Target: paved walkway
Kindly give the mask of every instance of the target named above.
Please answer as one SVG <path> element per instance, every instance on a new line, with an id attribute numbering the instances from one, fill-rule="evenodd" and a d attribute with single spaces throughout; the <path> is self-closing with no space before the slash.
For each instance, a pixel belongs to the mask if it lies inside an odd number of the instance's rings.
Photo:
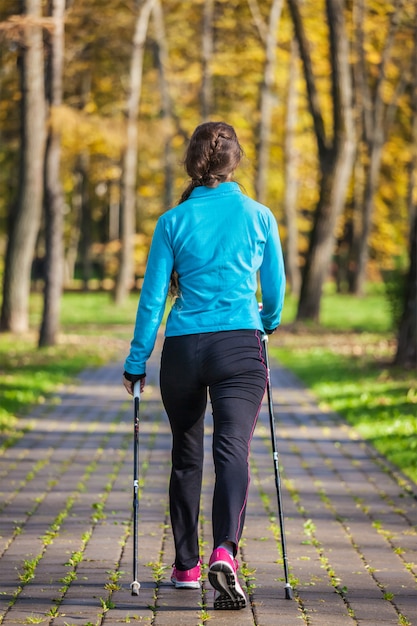
<path id="1" fill-rule="evenodd" d="M 212 611 L 212 592 L 205 579 L 202 590 L 175 590 L 169 582 L 174 552 L 167 510 L 167 494 L 170 460 L 170 435 L 157 390 L 157 360 L 150 366 L 147 388 L 141 403 L 140 446 L 140 478 L 139 597 L 130 596 L 132 561 L 131 509 L 132 501 L 132 406 L 120 384 L 120 364 L 82 374 L 77 385 L 69 386 L 44 406 L 37 406 L 24 422 L 29 431 L 0 456 L 0 624 L 49 624 L 53 626 L 139 624 L 166 626 L 236 625 L 241 626 L 328 626 L 417 624 L 417 489 L 372 452 L 335 415 L 321 412 L 311 395 L 286 371 L 275 366 L 272 373 L 283 484 L 283 493 L 289 563 L 295 591 L 293 601 L 285 599 L 267 407 L 263 408 L 252 445 L 252 480 L 244 537 L 239 555 L 241 580 L 249 588 L 250 607 L 238 612 Z M 206 564 L 211 550 L 210 503 L 213 483 L 210 448 L 210 419 L 208 415 L 206 440 L 207 448 L 201 519 L 201 547 L 203 560 Z"/>

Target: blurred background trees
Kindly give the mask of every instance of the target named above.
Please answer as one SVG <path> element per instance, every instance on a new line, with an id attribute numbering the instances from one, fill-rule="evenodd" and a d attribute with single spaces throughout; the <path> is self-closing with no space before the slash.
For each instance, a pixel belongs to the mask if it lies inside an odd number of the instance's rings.
<path id="1" fill-rule="evenodd" d="M 339 291 L 362 294 L 368 281 L 384 281 L 399 310 L 399 324 L 408 314 L 407 349 L 397 356 L 401 360 L 415 358 L 416 328 L 416 293 L 412 251 L 416 208 L 416 0 L 197 0 L 116 0 L 110 4 L 97 0 L 3 0 L 0 9 L 0 239 L 2 290 L 1 330 L 19 332 L 27 329 L 29 288 L 44 290 L 44 315 L 39 344 L 53 343 L 59 330 L 59 299 L 63 289 L 107 289 L 120 303 L 132 288 L 139 286 L 157 216 L 175 204 L 186 181 L 181 163 L 186 141 L 196 125 L 205 119 L 222 119 L 234 125 L 247 155 L 237 175 L 246 192 L 268 205 L 277 217 L 284 245 L 290 288 L 299 297 L 298 320 L 320 320 L 320 297 L 325 282 L 332 280 Z"/>

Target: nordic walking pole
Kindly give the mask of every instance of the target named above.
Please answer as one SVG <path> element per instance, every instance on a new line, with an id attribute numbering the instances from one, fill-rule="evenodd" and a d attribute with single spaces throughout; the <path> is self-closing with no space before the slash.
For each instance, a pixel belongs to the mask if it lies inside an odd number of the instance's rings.
<path id="1" fill-rule="evenodd" d="M 133 581 L 130 586 L 132 596 L 138 596 L 139 594 L 140 584 L 137 579 L 137 566 L 138 544 L 138 518 L 139 500 L 138 495 L 139 487 L 139 415 L 140 393 L 140 381 L 137 381 L 134 385 L 133 392 L 134 390 L 134 449 L 133 447 L 134 457 L 133 486 Z"/>
<path id="2" fill-rule="evenodd" d="M 267 393 L 270 423 L 271 436 L 273 455 L 275 480 L 277 495 L 278 510 L 280 526 L 282 554 L 285 579 L 285 599 L 293 599 L 293 590 L 289 581 L 289 576 L 284 522 L 279 465 L 275 428 L 275 421 L 271 382 L 271 376 L 268 352 L 268 335 L 264 334 L 262 338 L 264 345 L 267 370 Z"/>

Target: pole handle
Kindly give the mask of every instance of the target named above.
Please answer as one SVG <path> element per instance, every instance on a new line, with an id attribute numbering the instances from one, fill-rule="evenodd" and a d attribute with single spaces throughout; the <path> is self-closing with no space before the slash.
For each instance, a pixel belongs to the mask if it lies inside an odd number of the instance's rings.
<path id="1" fill-rule="evenodd" d="M 134 382 L 133 390 L 133 394 L 134 398 L 140 400 L 140 380 L 138 380 L 135 384 Z"/>

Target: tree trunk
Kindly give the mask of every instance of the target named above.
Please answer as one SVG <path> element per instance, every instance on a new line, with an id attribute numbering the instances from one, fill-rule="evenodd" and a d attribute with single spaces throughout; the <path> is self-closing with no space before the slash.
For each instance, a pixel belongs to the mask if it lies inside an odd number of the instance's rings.
<path id="1" fill-rule="evenodd" d="M 406 282 L 406 288 L 404 300 L 404 307 L 399 330 L 397 348 L 394 364 L 402 366 L 411 366 L 415 368 L 417 365 L 417 209 L 415 206 L 414 211 L 415 214 L 410 234 L 410 264 Z"/>
<path id="2" fill-rule="evenodd" d="M 162 6 L 160 0 L 156 0 L 153 10 L 153 15 L 157 44 L 157 61 L 159 74 L 162 108 L 162 115 L 163 123 L 162 128 L 164 144 L 164 171 L 165 175 L 164 204 L 166 208 L 172 207 L 174 203 L 174 156 L 172 148 L 172 138 L 174 134 L 173 125 L 172 102 L 170 97 L 167 73 L 168 69 L 168 58 L 169 58 Z"/>
<path id="3" fill-rule="evenodd" d="M 247 0 L 254 24 L 258 31 L 261 39 L 265 44 L 267 37 L 267 26 L 260 11 L 259 7 L 258 0 Z"/>
<path id="4" fill-rule="evenodd" d="M 391 14 L 389 28 L 381 58 L 375 83 L 375 87 L 372 94 L 369 85 L 371 81 L 365 58 L 365 38 L 363 30 L 366 21 L 364 0 L 360 0 L 355 7 L 355 40 L 357 61 L 354 68 L 354 73 L 357 85 L 357 91 L 359 98 L 359 106 L 363 119 L 357 122 L 362 132 L 363 143 L 366 153 L 365 180 L 362 204 L 362 228 L 356 239 L 355 257 L 353 263 L 355 270 L 351 282 L 351 291 L 359 296 L 363 294 L 366 277 L 366 270 L 369 257 L 369 238 L 371 233 L 374 208 L 374 199 L 378 184 L 383 149 L 395 111 L 399 94 L 405 85 L 404 74 L 400 79 L 398 88 L 389 104 L 385 103 L 384 85 L 389 61 L 396 31 L 399 25 L 399 13 L 402 7 L 402 0 L 396 0 Z"/>
<path id="5" fill-rule="evenodd" d="M 333 135 L 330 141 L 326 136 L 323 117 L 321 112 L 307 39 L 297 0 L 288 0 L 295 33 L 303 65 L 310 111 L 312 116 L 318 149 L 321 181 L 319 199 L 315 214 L 303 276 L 296 320 L 319 320 L 320 305 L 323 286 L 328 274 L 335 241 L 335 228 L 339 217 L 343 209 L 354 158 L 354 134 L 351 99 L 352 95 L 348 40 L 344 18 L 344 8 L 341 0 L 326 0 L 326 8 L 329 33 L 331 68 L 331 91 L 333 114 Z"/>
<path id="6" fill-rule="evenodd" d="M 265 43 L 265 61 L 263 78 L 260 90 L 259 122 L 257 136 L 257 161 L 255 185 L 255 195 L 258 201 L 262 203 L 266 203 L 267 189 L 267 182 L 269 166 L 270 142 L 272 114 L 274 99 L 273 91 L 276 62 L 277 35 L 278 27 L 283 5 L 283 0 L 273 0 L 271 5 Z"/>
<path id="7" fill-rule="evenodd" d="M 90 287 L 90 280 L 93 274 L 91 247 L 92 245 L 92 222 L 89 180 L 88 176 L 90 164 L 90 154 L 85 150 L 79 156 L 77 166 L 77 175 L 79 187 L 78 193 L 81 194 L 79 198 L 81 211 L 80 216 L 80 230 L 79 251 L 81 270 L 82 286 L 83 292 L 88 292 Z"/>
<path id="8" fill-rule="evenodd" d="M 213 54 L 213 29 L 214 7 L 214 0 L 204 0 L 202 38 L 202 76 L 201 99 L 201 116 L 203 121 L 208 121 L 212 113 L 213 103 L 213 98 L 212 75 L 211 66 Z"/>
<path id="9" fill-rule="evenodd" d="M 108 233 L 108 237 L 109 241 L 119 240 L 120 234 L 120 199 L 119 186 L 116 181 L 109 181 L 108 198 L 109 196 L 109 214 Z"/>
<path id="10" fill-rule="evenodd" d="M 347 266 L 345 271 L 348 293 L 355 293 L 358 257 L 359 253 L 361 234 L 363 230 L 362 224 L 363 216 L 363 202 L 365 183 L 366 178 L 365 165 L 361 156 L 364 150 L 363 142 L 358 141 L 357 150 L 357 154 L 354 165 L 353 180 L 353 197 L 352 214 L 347 225 L 347 244 L 348 248 L 347 257 Z"/>
<path id="11" fill-rule="evenodd" d="M 126 298 L 133 284 L 134 278 L 134 265 L 133 261 L 135 225 L 138 136 L 137 123 L 142 81 L 144 49 L 150 15 L 156 0 L 142 0 L 137 17 L 133 42 L 130 70 L 130 83 L 126 114 L 127 118 L 126 131 L 126 145 L 123 158 L 122 171 L 121 235 L 121 245 L 120 262 L 114 297 L 117 304 L 121 304 Z"/>
<path id="12" fill-rule="evenodd" d="M 353 156 L 352 144 L 344 142 L 339 152 L 329 156 L 328 168 L 324 172 L 322 176 L 319 201 L 316 209 L 310 243 L 305 264 L 296 320 L 308 320 L 319 321 L 320 304 L 323 284 L 329 275 L 329 269 L 335 241 L 335 231 L 337 220 L 341 214 L 344 202 L 346 189 L 351 172 Z"/>
<path id="13" fill-rule="evenodd" d="M 297 162 L 297 156 L 295 151 L 294 140 L 297 117 L 297 81 L 298 77 L 297 68 L 298 53 L 296 41 L 292 39 L 291 50 L 288 90 L 286 108 L 286 117 L 284 145 L 285 173 L 284 212 L 287 229 L 286 252 L 286 273 L 291 292 L 294 296 L 299 296 L 301 281 L 301 277 L 298 260 L 298 243 L 297 210 L 296 204 L 298 187 L 296 170 Z"/>
<path id="14" fill-rule="evenodd" d="M 64 26 L 65 0 L 52 0 L 52 16 L 54 28 L 52 34 L 48 71 L 48 79 L 50 110 L 51 117 L 45 159 L 45 223 L 46 253 L 45 276 L 44 303 L 43 315 L 39 339 L 39 347 L 55 345 L 59 328 L 60 305 L 63 283 L 63 271 L 64 199 L 60 176 L 61 148 L 61 139 L 60 130 L 56 128 L 53 119 L 54 109 L 62 104 L 62 82 L 64 51 Z"/>
<path id="15" fill-rule="evenodd" d="M 71 200 L 72 205 L 69 217 L 71 221 L 68 245 L 65 256 L 64 267 L 65 286 L 70 286 L 76 275 L 76 264 L 79 254 L 81 260 L 83 284 L 84 290 L 88 290 L 88 281 L 91 274 L 91 216 L 88 177 L 90 162 L 90 155 L 88 147 L 83 147 L 77 158 L 73 173 L 74 181 Z M 81 90 L 78 107 L 81 111 L 85 107 L 91 96 L 91 88 L 92 78 L 90 66 L 91 62 L 89 48 L 85 47 L 82 53 L 86 68 L 81 78 Z"/>
<path id="16" fill-rule="evenodd" d="M 413 62 L 411 88 L 411 108 L 413 117 L 412 130 L 412 156 L 409 169 L 408 201 L 410 220 L 410 235 L 409 239 L 410 263 L 406 284 L 403 313 L 400 323 L 397 348 L 395 359 L 395 364 L 402 366 L 408 365 L 417 367 L 417 204 L 415 200 L 417 185 L 417 20 L 415 15 Z"/>
<path id="17" fill-rule="evenodd" d="M 10 225 L 5 264 L 2 307 L 0 325 L 1 329 L 17 333 L 26 331 L 29 325 L 28 314 L 31 267 L 36 239 L 40 224 L 42 211 L 44 154 L 46 137 L 43 40 L 42 27 L 35 22 L 42 17 L 42 0 L 25 0 L 25 12 L 28 19 L 24 27 L 23 48 L 20 61 L 22 92 L 22 113 L 19 192 L 16 204 L 10 216 Z"/>
<path id="18" fill-rule="evenodd" d="M 357 239 L 357 255 L 355 261 L 355 267 L 356 271 L 353 278 L 352 287 L 352 293 L 359 295 L 363 295 L 366 277 L 366 273 L 369 256 L 369 239 L 372 227 L 372 220 L 374 204 L 374 198 L 378 183 L 384 140 L 380 135 L 372 143 L 368 145 L 367 149 L 370 161 L 368 167 L 365 168 L 365 176 L 364 195 L 362 201 L 362 219 L 361 223 L 362 227 Z"/>
<path id="19" fill-rule="evenodd" d="M 74 185 L 72 193 L 72 204 L 70 213 L 71 217 L 69 239 L 65 257 L 64 268 L 64 287 L 70 287 L 75 277 L 75 269 L 81 235 L 81 227 L 82 205 L 83 200 L 82 195 L 83 174 L 76 169 L 73 174 L 74 178 Z"/>

